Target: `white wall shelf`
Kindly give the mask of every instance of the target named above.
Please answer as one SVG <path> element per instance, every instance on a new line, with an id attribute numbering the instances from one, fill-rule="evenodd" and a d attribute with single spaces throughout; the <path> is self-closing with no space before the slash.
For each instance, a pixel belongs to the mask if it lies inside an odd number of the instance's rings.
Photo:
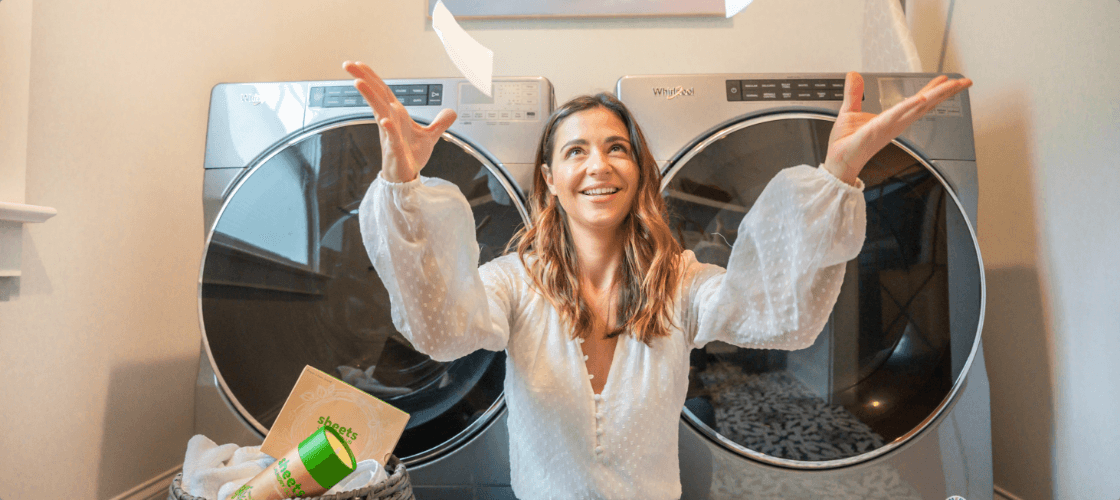
<path id="1" fill-rule="evenodd" d="M 40 223 L 45 221 L 57 214 L 57 210 L 53 208 L 49 207 L 22 204 L 18 203 L 0 202 L 0 221 L 4 221 L 24 223 Z"/>
<path id="2" fill-rule="evenodd" d="M 0 282 L 7 278 L 15 278 L 21 275 L 22 225 L 26 223 L 40 223 L 49 219 L 57 214 L 57 210 L 49 207 L 6 202 L 0 202 Z"/>

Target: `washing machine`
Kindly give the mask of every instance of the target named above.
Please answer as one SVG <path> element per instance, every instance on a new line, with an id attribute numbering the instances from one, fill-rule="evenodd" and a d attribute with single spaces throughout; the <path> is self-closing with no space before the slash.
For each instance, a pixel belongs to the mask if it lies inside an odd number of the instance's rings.
<path id="1" fill-rule="evenodd" d="M 680 459 L 684 499 L 988 499 L 993 498 L 989 390 L 980 338 L 985 296 L 983 267 L 976 236 L 977 177 L 968 91 L 945 101 L 870 160 L 861 174 L 867 208 L 867 239 L 858 257 L 847 263 L 845 280 L 828 324 L 811 347 L 796 351 L 756 350 L 715 342 L 691 354 L 689 390 L 680 425 Z M 616 93 L 635 115 L 663 172 L 662 188 L 675 237 L 701 261 L 726 266 L 739 223 L 770 180 L 780 169 L 801 164 L 816 166 L 824 163 L 829 135 L 843 98 L 844 74 L 712 74 L 621 77 Z M 936 74 L 866 74 L 862 110 L 876 114 L 921 89 Z"/>
<path id="2" fill-rule="evenodd" d="M 419 353 L 392 325 L 389 297 L 370 262 L 361 239 L 357 215 L 360 201 L 380 170 L 381 153 L 376 120 L 350 80 L 219 84 L 212 90 L 205 154 L 204 193 L 205 247 L 199 274 L 198 309 L 203 337 L 196 391 L 195 430 L 219 443 L 261 444 L 305 365 L 312 365 L 410 414 L 410 420 L 394 452 L 409 469 L 415 493 L 421 499 L 511 498 L 503 386 L 506 354 L 482 350 L 446 364 Z M 533 173 L 534 149 L 554 102 L 552 85 L 544 77 L 496 78 L 490 98 L 462 79 L 414 79 L 385 81 L 417 122 L 429 123 L 442 108 L 454 108 L 460 116 L 436 146 L 423 174 L 454 182 L 467 198 L 474 214 L 481 264 L 501 254 L 517 229 L 528 221 L 522 188 Z"/>

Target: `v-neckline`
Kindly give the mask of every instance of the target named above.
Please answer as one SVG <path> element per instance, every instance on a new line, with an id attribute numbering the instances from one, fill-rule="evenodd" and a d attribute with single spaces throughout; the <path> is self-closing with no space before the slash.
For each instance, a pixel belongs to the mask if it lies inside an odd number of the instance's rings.
<path id="1" fill-rule="evenodd" d="M 611 358 L 611 362 L 607 369 L 607 373 L 604 380 L 602 392 L 595 394 L 594 387 L 591 382 L 590 373 L 585 358 L 584 360 L 583 342 L 577 342 L 577 348 L 579 351 L 579 363 L 583 369 L 583 373 L 584 385 L 591 394 L 594 400 L 594 396 L 601 396 L 608 392 L 612 378 L 620 353 L 620 347 L 626 343 L 626 335 L 621 335 L 617 337 Z"/>

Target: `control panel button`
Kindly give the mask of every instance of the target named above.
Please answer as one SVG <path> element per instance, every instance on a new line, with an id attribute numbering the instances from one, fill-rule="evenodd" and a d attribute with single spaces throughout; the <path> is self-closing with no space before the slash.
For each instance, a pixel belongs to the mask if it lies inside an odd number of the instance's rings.
<path id="1" fill-rule="evenodd" d="M 739 80 L 737 87 L 734 80 L 725 80 L 727 101 L 796 101 L 843 100 L 844 79 L 809 79 L 785 78 L 781 79 Z"/>
<path id="2" fill-rule="evenodd" d="M 322 107 L 325 91 L 323 87 L 313 87 L 310 92 L 309 105 L 312 107 Z"/>
<path id="3" fill-rule="evenodd" d="M 742 101 L 741 90 L 741 82 L 737 80 L 727 80 L 726 83 L 726 96 L 728 101 Z"/>
<path id="4" fill-rule="evenodd" d="M 422 106 L 428 104 L 427 100 L 427 96 L 425 92 L 425 95 L 412 95 L 408 96 L 401 100 L 405 106 Z"/>

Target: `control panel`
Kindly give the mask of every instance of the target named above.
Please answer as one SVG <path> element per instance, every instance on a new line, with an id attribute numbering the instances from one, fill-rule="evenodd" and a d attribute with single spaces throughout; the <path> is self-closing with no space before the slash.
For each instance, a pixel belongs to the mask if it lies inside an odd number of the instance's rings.
<path id="1" fill-rule="evenodd" d="M 538 83 L 514 82 L 493 82 L 492 98 L 483 94 L 468 83 L 459 83 L 459 101 L 457 111 L 463 121 L 535 121 L 541 118 L 541 91 Z"/>
<path id="2" fill-rule="evenodd" d="M 843 101 L 844 79 L 754 79 L 750 80 L 726 80 L 726 93 L 727 101 Z"/>
<path id="3" fill-rule="evenodd" d="M 357 89 L 351 85 L 329 86 L 312 87 L 310 94 L 310 106 L 326 108 L 357 107 L 363 107 L 367 104 Z M 401 103 L 405 106 L 442 106 L 443 84 L 415 84 L 413 85 L 389 85 L 390 89 Z"/>

